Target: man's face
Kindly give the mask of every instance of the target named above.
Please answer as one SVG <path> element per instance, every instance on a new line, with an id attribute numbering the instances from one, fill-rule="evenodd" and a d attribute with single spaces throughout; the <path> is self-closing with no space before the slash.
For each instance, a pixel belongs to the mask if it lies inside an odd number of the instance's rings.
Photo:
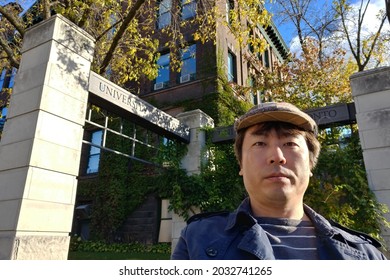
<path id="1" fill-rule="evenodd" d="M 267 132 L 259 133 L 259 126 L 255 125 L 246 130 L 242 147 L 242 157 L 240 175 L 243 175 L 244 184 L 251 200 L 251 204 L 261 205 L 264 207 L 284 207 L 302 203 L 303 197 L 308 185 L 310 176 L 309 151 L 304 136 L 300 134 L 292 135 L 283 133 L 278 136 L 274 129 Z"/>

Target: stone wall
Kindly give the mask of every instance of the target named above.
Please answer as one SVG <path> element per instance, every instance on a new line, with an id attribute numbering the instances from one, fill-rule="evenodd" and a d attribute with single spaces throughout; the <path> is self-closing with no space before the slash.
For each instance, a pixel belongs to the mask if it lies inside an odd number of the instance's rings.
<path id="1" fill-rule="evenodd" d="M 369 186 L 375 195 L 378 201 L 390 207 L 390 182 L 389 178 L 390 170 L 390 67 L 384 67 L 367 71 L 357 73 L 351 76 L 350 80 L 356 109 L 356 116 L 363 153 L 365 166 L 367 173 Z M 390 251 L 390 230 L 384 229 L 382 235 Z M 390 214 L 386 214 L 387 221 L 390 221 Z"/>

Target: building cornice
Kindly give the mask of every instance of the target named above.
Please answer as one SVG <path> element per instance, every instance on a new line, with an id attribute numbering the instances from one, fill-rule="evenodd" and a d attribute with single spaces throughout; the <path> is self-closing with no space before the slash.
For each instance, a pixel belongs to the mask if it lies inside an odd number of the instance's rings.
<path id="1" fill-rule="evenodd" d="M 280 59 L 285 61 L 288 57 L 290 52 L 286 44 L 278 30 L 272 20 L 271 20 L 268 26 L 264 27 L 265 26 L 259 27 L 259 29 L 262 34 L 277 52 L 276 52 Z"/>

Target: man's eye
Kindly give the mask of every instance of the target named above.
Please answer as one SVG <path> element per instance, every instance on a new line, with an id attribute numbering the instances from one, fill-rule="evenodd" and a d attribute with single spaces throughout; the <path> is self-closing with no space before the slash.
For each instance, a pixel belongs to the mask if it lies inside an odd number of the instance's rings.
<path id="1" fill-rule="evenodd" d="M 257 141 L 259 142 L 255 142 L 254 146 L 265 146 L 266 145 L 265 142 Z"/>
<path id="2" fill-rule="evenodd" d="M 288 142 L 284 145 L 287 146 L 293 147 L 294 146 L 298 146 L 298 144 L 294 142 Z"/>

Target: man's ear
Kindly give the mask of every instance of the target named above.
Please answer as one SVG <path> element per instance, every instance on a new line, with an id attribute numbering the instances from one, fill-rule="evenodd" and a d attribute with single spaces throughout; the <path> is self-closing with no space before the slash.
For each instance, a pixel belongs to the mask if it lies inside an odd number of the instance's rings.
<path id="1" fill-rule="evenodd" d="M 242 176 L 243 176 L 242 168 L 240 167 L 239 175 Z"/>

